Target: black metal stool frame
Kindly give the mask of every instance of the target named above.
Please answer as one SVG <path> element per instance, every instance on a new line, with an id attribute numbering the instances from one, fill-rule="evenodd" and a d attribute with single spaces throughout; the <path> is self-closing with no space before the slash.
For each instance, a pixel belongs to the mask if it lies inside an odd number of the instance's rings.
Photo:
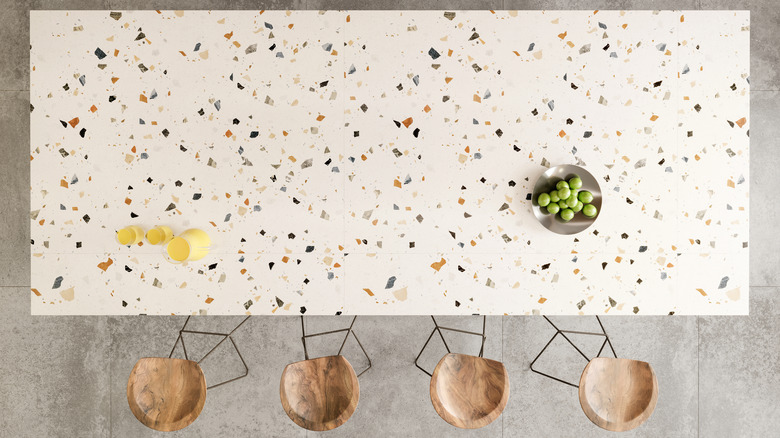
<path id="1" fill-rule="evenodd" d="M 199 365 L 204 360 L 226 340 L 229 338 L 235 350 L 245 369 L 244 374 L 217 384 L 212 385 L 207 387 L 208 390 L 227 384 L 245 377 L 249 374 L 249 369 L 241 353 L 231 335 L 251 317 L 249 315 L 231 331 L 228 333 L 221 333 L 187 330 L 185 329 L 190 319 L 189 315 L 185 322 L 169 355 L 169 359 L 172 357 L 178 343 L 181 342 L 182 347 L 184 354 L 186 360 L 190 360 L 186 348 L 182 334 L 187 333 L 203 335 L 210 335 L 223 336 L 223 339 L 221 340 L 199 360 L 197 362 Z"/>
<path id="2" fill-rule="evenodd" d="M 353 327 L 356 320 L 357 316 L 353 317 L 349 327 L 344 329 L 340 329 L 306 335 L 304 317 L 301 315 L 301 321 L 302 335 L 301 339 L 303 345 L 305 360 L 309 360 L 309 356 L 306 343 L 306 339 L 308 338 L 342 332 L 346 331 L 347 333 L 338 351 L 337 355 L 341 355 L 343 349 L 350 334 L 354 337 L 367 360 L 368 360 L 368 366 L 357 375 L 358 378 L 372 367 L 372 362 L 365 349 L 353 330 Z"/>
<path id="3" fill-rule="evenodd" d="M 601 333 L 595 332 L 587 332 L 568 330 L 560 330 L 547 316 L 543 316 L 546 321 L 557 331 L 553 336 L 530 364 L 531 371 L 556 381 L 578 388 L 579 384 L 574 384 L 534 369 L 534 365 L 540 357 L 559 334 L 588 362 L 592 360 L 579 349 L 569 338 L 566 333 L 580 334 L 585 335 L 602 336 L 605 338 L 598 353 L 595 357 L 599 357 L 607 344 L 608 344 L 614 357 L 618 358 L 610 339 L 605 330 L 603 325 L 598 316 L 596 318 L 601 329 Z"/>
<path id="4" fill-rule="evenodd" d="M 431 317 L 434 323 L 434 328 L 425 343 L 422 349 L 415 360 L 415 366 L 431 377 L 433 375 L 418 364 L 419 359 L 435 333 L 438 332 L 446 349 L 448 354 L 451 353 L 441 330 L 445 330 L 478 336 L 482 338 L 480 351 L 478 356 L 483 358 L 484 346 L 486 338 L 485 332 L 486 326 L 486 316 L 483 315 L 482 333 L 472 332 L 460 329 L 439 326 L 432 314 Z"/>

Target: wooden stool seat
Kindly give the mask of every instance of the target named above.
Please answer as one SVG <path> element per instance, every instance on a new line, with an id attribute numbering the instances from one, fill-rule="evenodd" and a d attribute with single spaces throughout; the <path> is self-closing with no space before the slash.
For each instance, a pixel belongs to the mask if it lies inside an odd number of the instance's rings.
<path id="1" fill-rule="evenodd" d="M 440 360 L 433 373 L 430 385 L 430 394 L 433 407 L 443 420 L 459 428 L 474 429 L 486 426 L 500 416 L 507 403 L 510 391 L 508 373 L 501 362 L 474 356 L 450 353 L 446 355 Z"/>
<path id="2" fill-rule="evenodd" d="M 353 368 L 344 356 L 338 355 L 306 360 L 289 364 L 284 369 L 280 384 L 280 396 L 283 408 L 291 420 L 301 427 L 313 431 L 324 431 L 333 429 L 345 423 L 354 413 L 359 401 L 359 383 Z"/>
<path id="3" fill-rule="evenodd" d="M 127 385 L 127 397 L 130 409 L 138 420 L 149 428 L 159 431 L 175 431 L 183 428 L 194 422 L 202 411 L 206 398 L 206 382 L 201 367 L 195 361 L 169 358 L 142 358 L 135 365 L 130 374 Z"/>
<path id="4" fill-rule="evenodd" d="M 589 361 L 582 374 L 579 386 L 579 400 L 585 414 L 596 425 L 607 430 L 620 432 L 636 428 L 649 418 L 655 408 L 658 396 L 658 383 L 654 372 L 649 363 L 635 360 L 597 357 Z"/>

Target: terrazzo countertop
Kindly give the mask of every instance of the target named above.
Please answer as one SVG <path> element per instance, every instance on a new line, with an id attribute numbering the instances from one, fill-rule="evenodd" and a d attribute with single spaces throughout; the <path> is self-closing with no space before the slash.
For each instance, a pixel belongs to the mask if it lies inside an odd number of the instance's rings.
<path id="1" fill-rule="evenodd" d="M 551 314 L 748 314 L 749 12 L 491 11 L 448 12 L 264 11 L 31 11 L 31 297 L 33 314 Z M 542 171 L 557 164 L 578 164 L 597 177 L 604 197 L 600 216 L 588 230 L 572 236 L 551 234 L 532 215 L 531 190 Z M 115 231 L 129 225 L 206 229 L 215 244 L 203 260 L 178 265 L 167 262 L 159 245 L 119 246 Z"/>

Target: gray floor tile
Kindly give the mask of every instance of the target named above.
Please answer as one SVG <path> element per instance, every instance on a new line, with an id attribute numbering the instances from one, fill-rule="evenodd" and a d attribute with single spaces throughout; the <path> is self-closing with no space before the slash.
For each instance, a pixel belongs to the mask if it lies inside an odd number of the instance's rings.
<path id="1" fill-rule="evenodd" d="M 30 317 L 29 288 L 14 288 L 0 287 L 0 334 L 0 402 L 0 437 L 42 437 L 46 436 L 105 437 L 109 435 L 109 363 L 108 350 L 110 341 L 106 317 Z"/>
<path id="2" fill-rule="evenodd" d="M 695 9 L 697 4 L 697 0 L 608 0 L 604 1 L 592 0 L 504 0 L 504 5 L 503 9 L 515 10 L 625 10 L 637 9 L 639 10 L 676 10 Z"/>
<path id="3" fill-rule="evenodd" d="M 112 317 L 109 322 L 113 341 L 111 347 L 111 420 L 113 437 L 138 437 L 155 436 L 178 437 L 214 437 L 219 436 L 242 437 L 266 436 L 271 437 L 287 437 L 304 436 L 305 432 L 288 419 L 281 406 L 279 395 L 279 381 L 286 363 L 301 359 L 298 319 L 286 317 L 253 317 L 235 333 L 234 338 L 244 358 L 250 367 L 249 375 L 242 379 L 209 391 L 203 411 L 194 423 L 181 431 L 170 433 L 157 433 L 138 422 L 129 409 L 126 394 L 127 379 L 136 361 L 142 357 L 168 357 L 184 317 Z M 226 378 L 238 375 L 243 371 L 238 357 L 226 342 L 201 363 L 208 384 L 219 382 Z M 187 329 L 207 331 L 229 331 L 242 317 L 201 317 L 192 319 Z M 187 350 L 191 358 L 198 359 L 219 339 L 215 338 L 203 338 L 199 341 L 190 334 Z M 177 348 L 176 356 L 183 357 Z"/>
<path id="4" fill-rule="evenodd" d="M 780 90 L 780 76 L 777 72 L 777 67 L 780 62 L 780 34 L 777 30 L 780 26 L 780 12 L 775 1 L 759 0 L 740 0 L 736 1 L 724 0 L 699 0 L 700 8 L 705 10 L 714 9 L 743 10 L 751 10 L 751 29 L 751 73 L 750 77 L 752 90 Z"/>
<path id="5" fill-rule="evenodd" d="M 160 1 L 150 0 L 109 0 L 110 8 L 116 10 L 174 10 L 179 9 L 194 10 L 268 10 L 305 9 L 305 0 L 263 0 L 259 1 L 245 0 L 192 0 L 188 1 L 174 0 L 164 0 Z"/>
<path id="6" fill-rule="evenodd" d="M 0 235 L 4 237 L 0 241 L 0 286 L 30 286 L 30 228 L 29 153 L 29 94 L 26 90 L 15 92 L 0 92 L 0 156 Z"/>
<path id="7" fill-rule="evenodd" d="M 775 197 L 775 187 L 780 186 L 780 174 L 777 170 L 780 166 L 780 125 L 777 120 L 780 109 L 780 92 L 751 91 L 751 111 L 750 186 L 751 197 L 750 210 L 750 282 L 751 286 L 780 286 L 780 254 L 777 250 L 780 239 L 776 233 L 767 231 L 775 229 L 780 211 L 780 206 L 776 203 L 763 201 Z"/>
<path id="8" fill-rule="evenodd" d="M 501 436 L 502 417 L 485 427 L 472 431 L 458 429 L 443 421 L 436 413 L 431 404 L 429 392 L 430 378 L 414 366 L 414 360 L 434 326 L 430 317 L 358 317 L 355 330 L 371 356 L 374 367 L 360 378 L 361 397 L 357 410 L 348 422 L 327 434 L 328 436 L 361 437 L 377 436 L 386 437 L 414 437 Z M 501 317 L 488 318 L 486 343 L 484 357 L 501 360 Z M 481 338 L 465 335 L 460 336 L 444 334 L 451 348 L 455 352 L 478 354 Z M 459 318 L 437 318 L 442 325 L 481 331 L 481 318 L 477 317 Z M 434 364 L 445 352 L 443 345 L 432 342 L 426 352 L 430 354 Z"/>
<path id="9" fill-rule="evenodd" d="M 385 1 L 371 0 L 307 0 L 307 8 L 314 10 L 424 10 L 436 10 L 440 9 L 453 10 L 493 10 L 502 9 L 502 0 L 456 0 L 450 1 L 428 0 L 424 1 L 414 0 L 403 0 L 390 3 Z"/>
<path id="10" fill-rule="evenodd" d="M 759 437 L 776 435 L 780 422 L 780 342 L 777 337 L 780 332 L 780 288 L 751 288 L 751 315 L 735 317 L 699 317 L 699 340 L 700 380 L 699 391 L 700 411 L 699 436 L 704 437 Z"/>
<path id="11" fill-rule="evenodd" d="M 660 397 L 655 411 L 644 425 L 620 436 L 675 437 L 695 437 L 697 424 L 697 337 L 695 317 L 626 317 L 601 318 L 619 357 L 638 359 L 651 363 L 658 377 Z M 600 437 L 615 435 L 593 425 L 582 412 L 575 388 L 551 380 L 530 371 L 529 364 L 555 332 L 542 317 L 504 317 L 504 360 L 508 367 L 515 399 L 511 400 L 504 415 L 504 435 L 511 436 Z M 582 370 L 587 362 L 559 337 L 538 361 L 539 369 L 576 383 Z M 551 318 L 561 329 L 600 331 L 594 317 L 559 317 Z M 594 357 L 601 344 L 595 337 L 572 335 L 572 341 L 581 346 L 586 354 Z"/>
<path id="12" fill-rule="evenodd" d="M 4 78 L 0 84 L 0 90 L 24 90 L 29 88 L 28 72 L 29 68 L 29 31 L 27 5 L 23 2 L 16 3 L 8 1 L 8 7 L 4 2 L 3 13 L 0 17 L 0 39 L 7 43 L 0 45 L 0 77 Z"/>

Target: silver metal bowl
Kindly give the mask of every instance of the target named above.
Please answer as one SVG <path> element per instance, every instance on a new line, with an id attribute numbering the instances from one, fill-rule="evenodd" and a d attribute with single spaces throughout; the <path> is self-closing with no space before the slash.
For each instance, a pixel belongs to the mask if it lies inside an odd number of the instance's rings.
<path id="1" fill-rule="evenodd" d="M 567 164 L 549 168 L 538 179 L 533 189 L 532 208 L 534 214 L 541 224 L 549 230 L 558 234 L 569 235 L 578 233 L 585 230 L 596 221 L 602 213 L 602 195 L 599 184 L 595 177 L 582 167 Z M 537 200 L 539 194 L 554 190 L 557 183 L 562 180 L 568 181 L 576 175 L 580 177 L 583 184 L 580 191 L 590 191 L 593 196 L 592 204 L 599 210 L 595 217 L 589 218 L 580 212 L 576 214 L 572 220 L 568 222 L 563 221 L 559 215 L 549 214 L 546 209 L 539 206 Z"/>

